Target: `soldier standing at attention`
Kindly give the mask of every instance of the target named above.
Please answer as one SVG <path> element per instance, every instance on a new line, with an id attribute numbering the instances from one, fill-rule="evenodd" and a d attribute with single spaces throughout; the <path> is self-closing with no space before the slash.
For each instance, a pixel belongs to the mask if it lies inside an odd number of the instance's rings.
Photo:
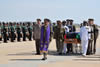
<path id="1" fill-rule="evenodd" d="M 30 42 L 31 40 L 32 42 L 32 28 L 29 22 L 28 24 L 28 28 L 29 38 L 28 36 Z"/>
<path id="2" fill-rule="evenodd" d="M 13 24 L 14 31 L 17 31 L 16 30 L 16 24 L 17 26 L 16 22 L 11 23 Z M 14 40 L 16 40 L 16 37 L 17 33 L 15 32 L 14 33 Z"/>
<path id="3" fill-rule="evenodd" d="M 88 46 L 87 55 L 95 54 L 96 52 L 96 41 L 98 37 L 99 33 L 99 31 L 97 27 L 94 23 L 94 19 L 88 19 L 88 22 L 91 29 L 90 33 L 89 31 L 90 37 Z"/>
<path id="4" fill-rule="evenodd" d="M 37 19 L 37 22 L 35 26 L 34 27 L 34 36 L 36 47 L 36 55 L 40 55 L 40 39 L 41 35 L 40 37 L 41 33 L 41 19 Z"/>
<path id="5" fill-rule="evenodd" d="M 9 40 L 9 25 L 10 24 L 6 23 L 7 33 L 7 40 Z"/>
<path id="6" fill-rule="evenodd" d="M 4 43 L 7 43 L 7 29 L 5 23 L 3 23 L 3 33 Z"/>
<path id="7" fill-rule="evenodd" d="M 18 22 L 16 27 L 17 37 L 17 41 L 20 42 L 21 34 L 21 29 L 19 24 Z"/>
<path id="8" fill-rule="evenodd" d="M 23 37 L 22 32 L 23 23 L 21 21 L 19 25 L 21 30 L 20 31 L 20 38 L 22 38 Z"/>
<path id="9" fill-rule="evenodd" d="M 23 23 L 22 30 L 23 37 L 23 41 L 26 41 L 26 35 L 27 29 L 25 25 L 25 23 Z"/>
<path id="10" fill-rule="evenodd" d="M 10 23 L 10 32 L 11 42 L 14 42 L 15 38 L 15 32 L 14 34 L 15 30 L 12 23 Z"/>

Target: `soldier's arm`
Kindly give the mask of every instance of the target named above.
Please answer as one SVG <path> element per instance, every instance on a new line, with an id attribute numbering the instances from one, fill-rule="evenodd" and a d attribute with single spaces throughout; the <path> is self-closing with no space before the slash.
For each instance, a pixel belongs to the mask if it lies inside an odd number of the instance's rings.
<path id="1" fill-rule="evenodd" d="M 54 30 L 54 39 L 56 39 L 57 32 L 56 28 L 58 27 L 55 27 Z"/>
<path id="2" fill-rule="evenodd" d="M 75 32 L 76 31 L 76 27 L 74 25 L 73 27 L 73 31 Z"/>
<path id="3" fill-rule="evenodd" d="M 62 36 L 63 41 L 64 41 L 65 29 L 64 27 L 63 32 L 63 38 Z"/>
<path id="4" fill-rule="evenodd" d="M 97 25 L 94 25 L 94 33 L 95 35 L 93 36 L 96 36 L 97 39 L 99 34 L 99 30 L 97 26 Z"/>
<path id="5" fill-rule="evenodd" d="M 50 41 L 52 41 L 53 34 L 53 30 L 51 25 L 50 27 Z"/>

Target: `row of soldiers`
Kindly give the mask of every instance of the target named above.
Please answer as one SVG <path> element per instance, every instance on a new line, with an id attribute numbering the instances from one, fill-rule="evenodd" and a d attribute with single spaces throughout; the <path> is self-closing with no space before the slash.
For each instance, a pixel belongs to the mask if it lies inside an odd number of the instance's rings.
<path id="1" fill-rule="evenodd" d="M 24 42 L 25 40 L 26 42 L 26 38 L 28 38 L 30 42 L 32 39 L 32 34 L 34 22 L 32 26 L 32 24 L 28 22 L 29 23 L 10 23 L 12 22 L 8 23 L 3 23 L 5 22 L 1 23 L 0 24 L 0 40 L 2 41 L 3 39 L 4 43 L 8 43 L 7 42 L 9 39 L 12 43 L 13 42 L 16 40 L 17 37 L 17 41 L 20 42 L 21 40 L 22 37 Z"/>

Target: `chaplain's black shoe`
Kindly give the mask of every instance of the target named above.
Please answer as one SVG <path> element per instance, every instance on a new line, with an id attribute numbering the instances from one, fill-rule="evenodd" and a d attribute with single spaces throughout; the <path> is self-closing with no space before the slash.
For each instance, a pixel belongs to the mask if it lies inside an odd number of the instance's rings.
<path id="1" fill-rule="evenodd" d="M 42 58 L 42 60 L 47 60 L 47 58 Z"/>

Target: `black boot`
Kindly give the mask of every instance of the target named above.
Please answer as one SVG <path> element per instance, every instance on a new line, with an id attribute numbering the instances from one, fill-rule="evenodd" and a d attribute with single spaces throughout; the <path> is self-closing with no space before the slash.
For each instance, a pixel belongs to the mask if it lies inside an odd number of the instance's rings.
<path id="1" fill-rule="evenodd" d="M 45 53 L 43 53 L 44 58 L 43 56 L 42 60 L 46 60 L 48 58 L 46 56 L 48 55 Z"/>

